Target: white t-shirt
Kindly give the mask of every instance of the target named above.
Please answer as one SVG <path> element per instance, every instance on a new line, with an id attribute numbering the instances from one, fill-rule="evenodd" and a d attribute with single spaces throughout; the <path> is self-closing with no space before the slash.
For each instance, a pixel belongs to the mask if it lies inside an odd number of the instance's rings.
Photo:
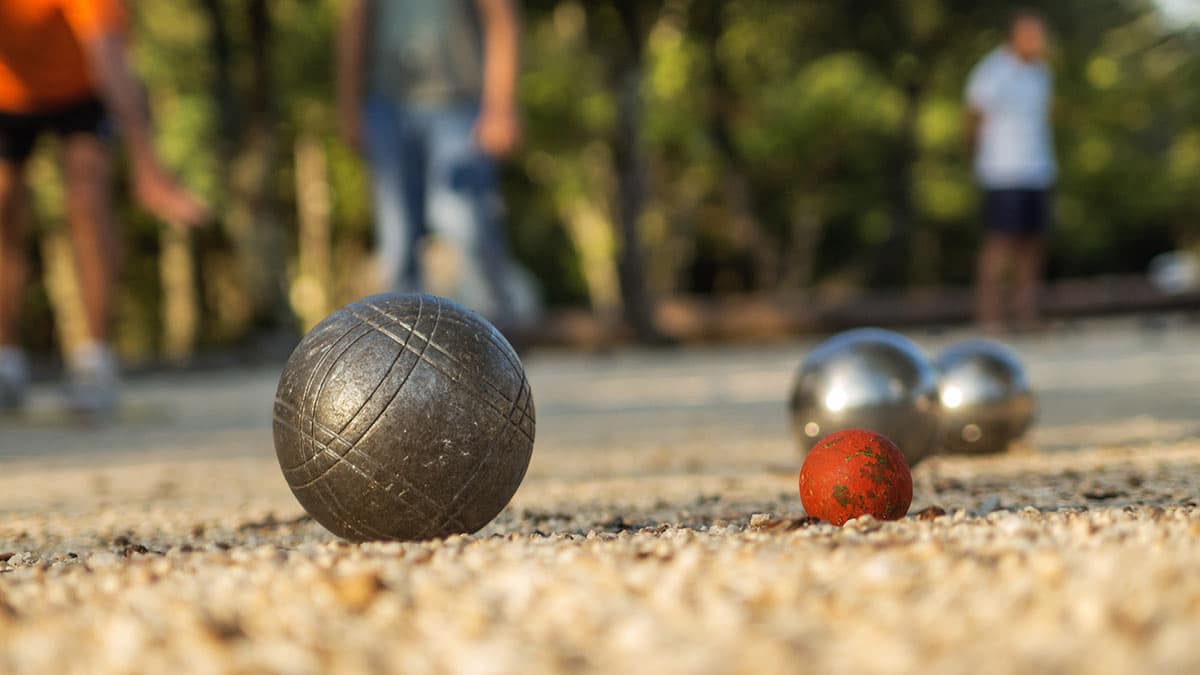
<path id="1" fill-rule="evenodd" d="M 1044 63 L 1027 63 L 1018 58 L 1006 47 L 1000 47 L 989 54 L 971 71 L 966 88 L 967 104 L 982 114 L 974 166 L 977 178 L 983 187 L 990 189 L 1045 189 L 1054 183 L 1057 173 L 1050 120 L 1052 92 L 1052 75 Z"/>

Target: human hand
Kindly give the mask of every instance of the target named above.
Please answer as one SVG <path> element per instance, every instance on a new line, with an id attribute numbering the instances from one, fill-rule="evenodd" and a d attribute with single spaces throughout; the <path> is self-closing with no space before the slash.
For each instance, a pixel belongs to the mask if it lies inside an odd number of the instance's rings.
<path id="1" fill-rule="evenodd" d="M 476 123 L 474 133 L 476 141 L 481 149 L 490 156 L 499 158 L 509 155 L 520 144 L 522 130 L 519 118 L 513 108 L 484 108 L 481 113 Z"/>
<path id="2" fill-rule="evenodd" d="M 211 212 L 208 206 L 197 196 L 182 185 L 162 167 L 155 165 L 143 167 L 135 172 L 134 179 L 135 196 L 140 205 L 156 217 L 172 225 L 190 227 L 196 227 L 206 224 L 211 218 Z"/>

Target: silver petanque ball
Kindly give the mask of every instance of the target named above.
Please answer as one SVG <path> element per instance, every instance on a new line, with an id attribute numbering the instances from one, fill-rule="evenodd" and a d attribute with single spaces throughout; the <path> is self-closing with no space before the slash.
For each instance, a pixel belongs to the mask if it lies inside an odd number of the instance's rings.
<path id="1" fill-rule="evenodd" d="M 882 434 L 897 444 L 910 465 L 916 464 L 935 450 L 938 425 L 937 387 L 936 374 L 920 348 L 904 336 L 891 331 L 867 328 L 853 330 L 833 336 L 813 349 L 804 360 L 795 380 L 790 405 L 794 428 L 802 452 L 806 453 L 816 441 L 832 432 L 845 429 L 862 428 Z"/>
<path id="2" fill-rule="evenodd" d="M 941 452 L 952 454 L 983 454 L 1003 452 L 1030 427 L 1034 419 L 1036 404 L 1026 373 L 1016 353 L 1004 345 L 991 340 L 975 339 L 956 344 L 946 349 L 934 362 L 939 375 L 939 395 L 942 411 Z"/>

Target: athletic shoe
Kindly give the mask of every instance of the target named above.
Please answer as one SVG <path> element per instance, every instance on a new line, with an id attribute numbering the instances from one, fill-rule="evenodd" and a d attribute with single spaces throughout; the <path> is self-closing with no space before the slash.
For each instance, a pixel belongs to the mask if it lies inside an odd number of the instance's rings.
<path id="1" fill-rule="evenodd" d="M 101 343 L 87 343 L 69 355 L 67 359 L 68 373 L 68 402 L 71 409 L 78 414 L 93 418 L 105 418 L 114 415 L 119 401 L 119 379 L 117 363 L 115 356 L 109 347 Z"/>

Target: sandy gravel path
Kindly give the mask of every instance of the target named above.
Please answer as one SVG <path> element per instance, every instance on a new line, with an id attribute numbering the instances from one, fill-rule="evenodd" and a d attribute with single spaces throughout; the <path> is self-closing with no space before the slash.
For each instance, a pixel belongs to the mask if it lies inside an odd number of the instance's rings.
<path id="1" fill-rule="evenodd" d="M 129 418 L 114 430 L 63 430 L 51 424 L 52 391 L 39 392 L 40 421 L 0 424 L 0 673 L 424 673 L 662 672 L 1197 673 L 1200 666 L 1200 441 L 1194 440 L 1200 360 L 1190 354 L 1197 335 L 1187 326 L 1151 336 L 1135 326 L 1118 326 L 1069 341 L 1043 340 L 1020 345 L 1042 385 L 1046 414 L 1030 449 L 992 458 L 936 458 L 915 471 L 916 497 L 908 519 L 891 524 L 857 520 L 841 530 L 805 519 L 795 489 L 796 465 L 780 403 L 803 345 L 659 354 L 536 357 L 530 366 L 541 419 L 534 464 L 518 495 L 499 519 L 479 534 L 426 543 L 345 545 L 305 517 L 279 476 L 258 402 L 274 386 L 269 371 L 131 381 Z M 933 348 L 953 336 L 923 338 Z"/>

